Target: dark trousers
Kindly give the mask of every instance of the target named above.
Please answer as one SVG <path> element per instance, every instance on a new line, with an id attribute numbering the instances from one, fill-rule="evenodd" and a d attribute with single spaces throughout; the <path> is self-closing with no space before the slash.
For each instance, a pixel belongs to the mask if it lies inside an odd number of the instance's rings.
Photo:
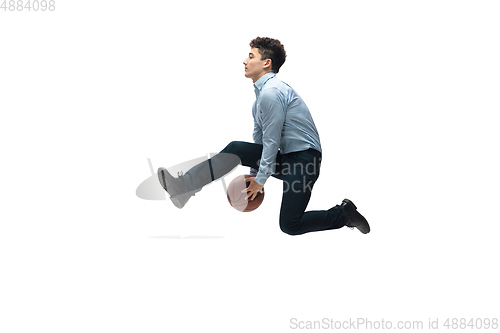
<path id="1" fill-rule="evenodd" d="M 278 152 L 276 159 L 276 167 L 275 172 L 272 176 L 283 181 L 283 192 L 279 223 L 282 231 L 290 235 L 300 235 L 308 232 L 335 229 L 345 226 L 347 222 L 347 218 L 344 208 L 338 205 L 327 210 L 305 211 L 311 196 L 312 189 L 319 176 L 321 164 L 321 153 L 313 149 L 309 149 L 304 151 L 282 154 Z M 257 169 L 262 154 L 263 146 L 259 144 L 235 141 L 225 147 L 219 154 L 189 170 L 184 176 L 185 182 L 189 190 L 197 191 L 210 182 L 223 176 L 232 170 L 239 164 Z"/>

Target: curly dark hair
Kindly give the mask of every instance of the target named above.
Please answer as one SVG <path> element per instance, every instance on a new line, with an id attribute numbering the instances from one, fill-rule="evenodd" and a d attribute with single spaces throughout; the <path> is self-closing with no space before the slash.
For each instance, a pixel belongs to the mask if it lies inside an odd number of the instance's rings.
<path id="1" fill-rule="evenodd" d="M 259 52 L 262 60 L 271 59 L 271 68 L 273 72 L 278 73 L 280 68 L 286 60 L 286 52 L 283 45 L 279 40 L 266 37 L 257 37 L 250 42 L 250 47 L 259 49 Z"/>

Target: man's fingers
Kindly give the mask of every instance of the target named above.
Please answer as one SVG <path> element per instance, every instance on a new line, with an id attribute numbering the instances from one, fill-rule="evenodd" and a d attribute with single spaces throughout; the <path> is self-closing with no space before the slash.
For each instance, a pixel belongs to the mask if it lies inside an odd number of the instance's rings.
<path id="1" fill-rule="evenodd" d="M 246 197 L 247 200 L 250 199 L 250 201 L 254 200 L 257 194 L 256 192 L 250 192 Z"/>
<path id="2" fill-rule="evenodd" d="M 256 183 L 252 184 L 253 179 L 250 183 L 251 184 L 240 192 L 242 193 L 246 193 L 246 199 L 252 201 L 250 200 L 254 200 L 256 196 L 260 193 L 264 193 L 263 192 L 262 186 Z M 255 186 L 255 184 L 256 184 L 259 186 Z"/>

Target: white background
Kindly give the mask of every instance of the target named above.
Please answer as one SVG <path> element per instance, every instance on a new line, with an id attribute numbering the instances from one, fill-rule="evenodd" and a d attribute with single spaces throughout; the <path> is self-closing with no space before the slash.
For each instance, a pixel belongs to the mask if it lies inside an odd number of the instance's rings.
<path id="1" fill-rule="evenodd" d="M 499 180 L 498 129 L 500 58 L 500 5 L 495 1 L 187 1 L 57 1 L 55 12 L 0 12 L 1 207 L 0 252 L 0 332 L 290 332 L 290 318 L 303 321 L 366 318 L 373 321 L 422 320 L 427 326 L 428 318 L 499 318 L 498 225 Z M 252 141 L 251 106 L 255 97 L 251 80 L 245 78 L 242 63 L 248 53 L 250 40 L 260 35 L 281 39 L 289 55 L 278 76 L 297 90 L 310 107 L 321 137 L 324 160 L 308 209 L 328 209 L 349 197 L 371 224 L 372 232 L 367 235 L 346 228 L 297 236 L 284 235 L 278 227 L 281 182 L 273 178 L 267 182 L 265 203 L 254 213 L 240 213 L 229 206 L 220 182 L 208 186 L 179 211 L 168 201 L 145 201 L 135 196 L 136 187 L 151 174 L 146 158 L 151 158 L 154 168 L 167 167 L 220 150 L 232 140 Z M 226 179 L 248 172 L 242 166 Z"/>

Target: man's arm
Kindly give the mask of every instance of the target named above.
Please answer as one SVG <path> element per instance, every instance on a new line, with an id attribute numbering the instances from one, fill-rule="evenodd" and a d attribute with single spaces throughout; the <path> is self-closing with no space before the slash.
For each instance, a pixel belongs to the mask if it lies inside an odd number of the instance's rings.
<path id="1" fill-rule="evenodd" d="M 253 137 L 254 143 L 258 144 L 262 144 L 262 138 L 263 134 L 262 133 L 262 129 L 258 123 L 256 119 L 255 110 L 256 106 L 254 103 L 253 110 L 254 124 Z M 251 167 L 250 170 L 250 175 L 254 177 L 258 174 L 258 169 L 255 169 Z"/>
<path id="2" fill-rule="evenodd" d="M 255 119 L 254 120 L 254 124 L 253 137 L 254 143 L 261 144 L 262 144 L 262 140 L 263 134 L 262 129 L 259 125 Z"/>
<path id="3" fill-rule="evenodd" d="M 283 96 L 277 89 L 273 88 L 263 91 L 259 99 L 260 109 L 260 114 L 256 115 L 261 118 L 262 128 L 262 139 L 263 149 L 259 169 L 255 179 L 258 184 L 264 185 L 267 180 L 275 171 L 275 166 L 276 156 L 280 147 L 281 135 L 285 119 L 286 108 Z"/>

